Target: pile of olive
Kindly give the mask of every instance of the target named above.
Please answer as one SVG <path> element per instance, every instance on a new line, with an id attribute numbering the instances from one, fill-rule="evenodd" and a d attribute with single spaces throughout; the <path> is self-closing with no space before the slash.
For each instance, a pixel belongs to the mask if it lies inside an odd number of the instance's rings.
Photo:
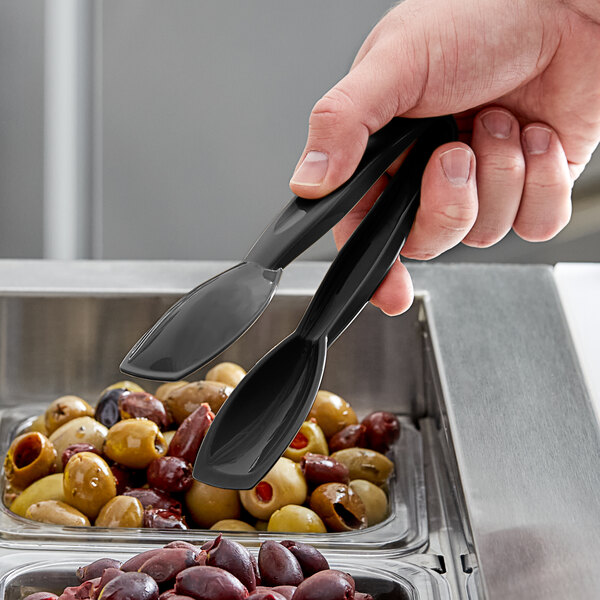
<path id="1" fill-rule="evenodd" d="M 153 396 L 132 382 L 121 381 L 104 389 L 95 408 L 77 396 L 64 396 L 54 401 L 26 432 L 14 439 L 4 460 L 5 488 L 4 501 L 14 513 L 32 520 L 70 526 L 188 528 L 187 524 L 224 531 L 323 532 L 359 529 L 381 522 L 388 515 L 388 500 L 385 487 L 394 465 L 384 454 L 399 437 L 399 422 L 392 413 L 374 412 L 360 423 L 350 405 L 337 395 L 320 390 L 308 418 L 278 463 L 254 489 L 243 491 L 220 489 L 192 480 L 192 467 L 198 448 L 215 415 L 246 371 L 234 363 L 220 363 L 208 372 L 204 381 L 161 384 Z"/>
<path id="2" fill-rule="evenodd" d="M 60 596 L 45 592 L 38 592 L 28 595 L 24 600 L 250 600 L 374 600 L 369 594 L 356 591 L 354 579 L 342 571 L 331 569 L 325 557 L 312 546 L 289 540 L 280 542 L 266 541 L 261 545 L 257 560 L 243 545 L 220 536 L 198 547 L 182 541 L 172 542 L 161 548 L 144 551 L 123 563 L 113 559 L 100 559 L 76 571 L 81 585 L 66 588 Z"/>

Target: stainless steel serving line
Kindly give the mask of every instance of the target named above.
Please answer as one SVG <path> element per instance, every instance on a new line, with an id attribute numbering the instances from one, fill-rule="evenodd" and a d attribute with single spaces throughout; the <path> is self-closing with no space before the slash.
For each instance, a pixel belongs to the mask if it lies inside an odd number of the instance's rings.
<path id="1" fill-rule="evenodd" d="M 408 546 L 401 541 L 386 541 L 387 532 L 375 533 L 370 550 L 362 545 L 364 561 L 412 563 L 445 583 L 453 600 L 589 600 L 600 597 L 600 430 L 575 356 L 550 267 L 530 266 L 466 265 L 409 265 L 418 295 L 414 307 L 403 316 L 391 320 L 370 306 L 331 349 L 323 387 L 341 393 L 361 413 L 373 407 L 392 410 L 411 422 L 422 438 L 425 497 L 419 499 L 426 508 L 425 543 Z M 117 363 L 144 326 L 148 326 L 178 296 L 229 265 L 218 262 L 84 262 L 0 261 L 0 405 L 6 415 L 28 402 L 41 406 L 61 393 L 96 393 L 117 376 Z M 248 333 L 224 355 L 247 366 L 294 326 L 328 266 L 323 263 L 300 263 L 287 268 L 274 304 Z M 5 531 L 0 536 L 0 577 L 3 563 L 15 565 L 36 551 L 36 543 Z M 361 541 L 327 546 L 334 556 L 349 556 L 361 550 Z M 130 550 L 124 541 L 99 540 L 98 547 L 123 552 Z M 51 549 L 53 559 L 79 546 L 75 535 L 65 546 Z M 446 598 L 443 585 L 432 597 Z M 48 555 L 48 542 L 38 542 Z"/>

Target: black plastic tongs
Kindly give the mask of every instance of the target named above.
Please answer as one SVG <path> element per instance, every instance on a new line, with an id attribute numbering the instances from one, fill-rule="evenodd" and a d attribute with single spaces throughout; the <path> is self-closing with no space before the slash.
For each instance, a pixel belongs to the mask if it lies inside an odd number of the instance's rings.
<path id="1" fill-rule="evenodd" d="M 454 120 L 446 118 L 429 123 L 382 194 L 333 262 L 295 331 L 259 361 L 241 381 L 221 408 L 204 438 L 196 459 L 193 475 L 196 479 L 221 488 L 248 489 L 257 484 L 290 444 L 309 412 L 320 385 L 325 364 L 327 349 L 363 309 L 396 260 L 411 228 L 418 207 L 422 174 L 434 148 L 455 138 Z"/>
<path id="2" fill-rule="evenodd" d="M 398 118 L 370 137 L 365 153 L 353 176 L 342 186 L 329 195 L 317 201 L 294 197 L 264 232 L 241 263 L 200 285 L 178 301 L 160 319 L 134 346 L 123 360 L 120 367 L 123 372 L 137 377 L 167 381 L 181 379 L 203 366 L 228 347 L 246 331 L 266 309 L 275 292 L 283 269 L 329 230 L 358 202 L 398 156 L 423 134 L 436 135 L 440 144 L 455 137 L 453 121 L 448 118 L 410 120 Z M 415 180 L 422 170 L 420 166 L 415 166 L 415 172 L 411 174 L 403 167 L 402 172 Z"/>

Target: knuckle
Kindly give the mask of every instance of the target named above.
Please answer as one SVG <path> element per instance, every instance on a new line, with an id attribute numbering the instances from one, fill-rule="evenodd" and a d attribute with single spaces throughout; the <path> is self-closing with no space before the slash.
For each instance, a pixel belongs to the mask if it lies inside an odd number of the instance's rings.
<path id="1" fill-rule="evenodd" d="M 344 92 L 339 88 L 333 88 L 319 100 L 313 107 L 310 118 L 310 126 L 318 126 L 329 125 L 334 126 L 346 117 L 350 113 L 354 112 L 354 104 L 349 95 Z"/>
<path id="2" fill-rule="evenodd" d="M 522 179 L 525 174 L 525 163 L 522 155 L 490 153 L 485 153 L 477 157 L 477 168 L 480 173 L 490 177 L 490 173 L 495 177 L 503 179 L 507 178 L 514 179 Z"/>
<path id="3" fill-rule="evenodd" d="M 443 231 L 454 233 L 469 230 L 472 226 L 476 217 L 476 209 L 470 206 L 462 204 L 448 204 L 435 208 L 432 212 L 432 217 L 435 219 L 437 227 Z"/>

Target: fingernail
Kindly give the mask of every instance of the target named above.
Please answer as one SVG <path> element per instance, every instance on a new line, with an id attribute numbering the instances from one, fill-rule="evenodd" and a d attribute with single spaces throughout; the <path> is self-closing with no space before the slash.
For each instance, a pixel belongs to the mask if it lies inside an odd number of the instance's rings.
<path id="1" fill-rule="evenodd" d="M 316 151 L 309 151 L 306 156 L 295 172 L 290 183 L 307 186 L 318 186 L 323 182 L 328 168 L 328 155 L 324 153 Z"/>
<path id="2" fill-rule="evenodd" d="M 487 131 L 494 137 L 500 139 L 506 139 L 510 137 L 512 126 L 512 120 L 504 111 L 496 110 L 490 110 L 484 114 L 481 118 L 482 123 Z"/>
<path id="3" fill-rule="evenodd" d="M 441 154 L 440 159 L 442 168 L 446 177 L 451 184 L 458 186 L 466 184 L 470 176 L 471 164 L 471 153 L 462 148 L 454 148 Z"/>
<path id="4" fill-rule="evenodd" d="M 551 130 L 545 127 L 537 126 L 532 126 L 524 130 L 524 139 L 527 152 L 532 155 L 537 155 L 545 153 L 549 147 L 551 135 Z"/>

